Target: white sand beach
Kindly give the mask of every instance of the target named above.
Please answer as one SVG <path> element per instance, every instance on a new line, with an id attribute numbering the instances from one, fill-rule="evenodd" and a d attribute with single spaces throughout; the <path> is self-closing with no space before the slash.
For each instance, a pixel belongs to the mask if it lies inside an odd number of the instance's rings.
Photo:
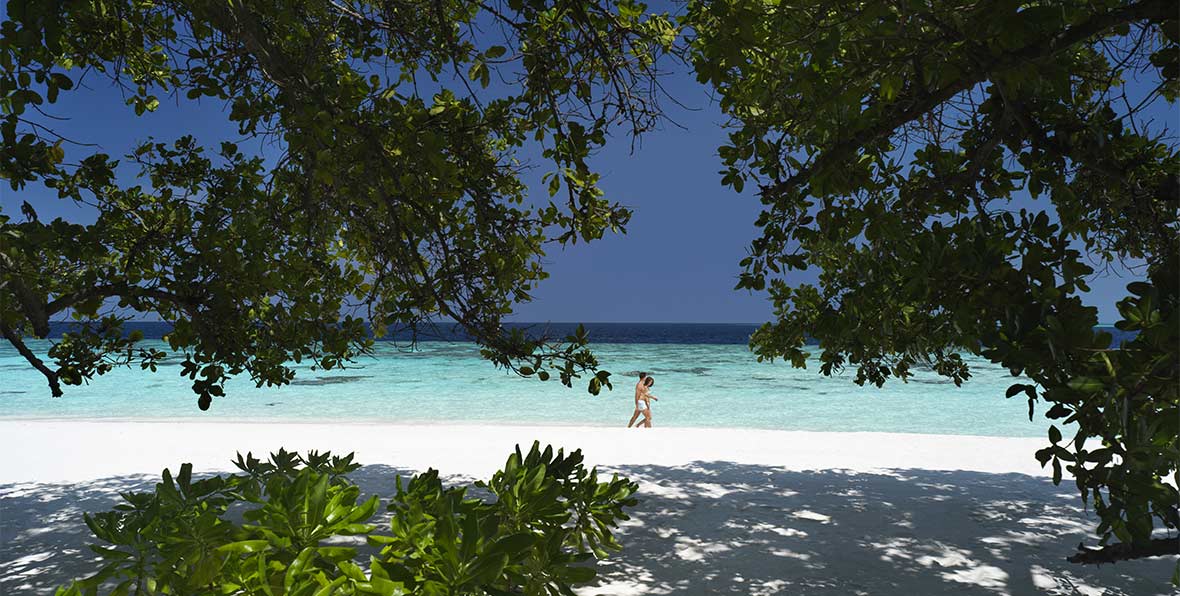
<path id="1" fill-rule="evenodd" d="M 641 501 L 619 534 L 625 549 L 600 566 L 600 583 L 581 589 L 581 594 L 842 594 L 1169 594 L 1175 558 L 1157 558 L 1096 567 L 1078 567 L 1063 560 L 1093 527 L 1071 482 L 1054 487 L 1031 454 L 1044 443 L 1038 439 L 868 433 L 812 433 L 739 429 L 539 427 L 507 426 L 178 422 L 34 421 L 0 420 L 0 593 L 11 595 L 52 594 L 53 588 L 90 570 L 82 512 L 106 510 L 118 501 L 118 491 L 149 488 L 164 468 L 191 461 L 198 472 L 229 472 L 235 451 L 263 454 L 276 449 L 354 451 L 364 467 L 354 477 L 367 493 L 390 495 L 394 476 L 434 467 L 454 482 L 487 477 L 501 465 L 515 444 L 538 441 L 584 452 L 588 463 L 639 481 Z"/>

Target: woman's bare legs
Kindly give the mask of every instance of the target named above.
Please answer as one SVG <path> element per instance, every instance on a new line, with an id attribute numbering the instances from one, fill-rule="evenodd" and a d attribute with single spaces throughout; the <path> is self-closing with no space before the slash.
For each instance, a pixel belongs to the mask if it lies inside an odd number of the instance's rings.
<path id="1" fill-rule="evenodd" d="M 641 426 L 648 428 L 652 428 L 652 418 L 650 409 L 644 410 L 645 418 Z"/>
<path id="2" fill-rule="evenodd" d="M 639 419 L 637 423 L 635 424 L 634 428 L 643 428 L 646 418 L 646 410 L 641 410 L 636 413 L 636 416 L 643 416 L 644 418 Z"/>
<path id="3" fill-rule="evenodd" d="M 635 424 L 634 428 L 644 428 L 648 418 L 649 414 L 649 410 L 645 408 L 637 411 L 636 416 L 644 416 Z"/>
<path id="4" fill-rule="evenodd" d="M 635 423 L 637 419 L 642 415 L 642 410 L 636 409 L 627 426 L 627 428 L 631 428 Z"/>

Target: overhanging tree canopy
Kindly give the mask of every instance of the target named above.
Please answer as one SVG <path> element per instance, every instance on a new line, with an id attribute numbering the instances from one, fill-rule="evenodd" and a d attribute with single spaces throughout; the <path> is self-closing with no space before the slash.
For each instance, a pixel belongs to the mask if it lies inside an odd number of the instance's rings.
<path id="1" fill-rule="evenodd" d="M 305 2 L 216 0 L 57 2 L 11 0 L 0 33 L 0 171 L 19 201 L 28 185 L 45 184 L 65 200 L 90 205 L 98 213 L 94 223 L 40 220 L 37 205 L 24 201 L 20 214 L 0 214 L 0 331 L 46 378 L 53 394 L 123 364 L 155 369 L 164 352 L 136 345 L 138 337 L 119 328 L 126 313 L 150 313 L 173 325 L 166 341 L 184 357 L 183 365 L 204 410 L 231 375 L 248 374 L 258 385 L 287 383 L 295 374 L 288 363 L 309 360 L 326 369 L 338 366 L 368 346 L 367 322 L 375 332 L 416 327 L 440 318 L 457 321 L 497 364 L 546 379 L 555 367 L 564 383 L 597 365 L 580 334 L 562 341 L 503 330 L 501 319 L 545 277 L 539 258 L 550 245 L 593 240 L 628 223 L 629 211 L 603 197 L 586 159 L 617 123 L 638 134 L 656 119 L 654 62 L 676 36 L 672 23 L 633 2 L 535 1 L 313 0 Z M 164 101 L 220 101 L 246 139 L 264 139 L 280 149 L 277 155 L 254 155 L 235 144 L 203 141 L 200 135 L 147 141 L 122 160 L 81 147 L 57 134 L 42 112 L 81 82 L 120 85 L 136 115 L 155 110 Z M 516 150 L 538 143 L 549 166 L 550 205 L 529 208 Z M 47 336 L 50 321 L 67 313 L 90 324 L 54 343 L 48 364 L 26 346 L 25 338 Z M 608 378 L 600 371 L 589 380 L 594 393 Z"/>
<path id="2" fill-rule="evenodd" d="M 760 357 L 806 365 L 805 337 L 818 339 L 824 375 L 852 366 L 858 383 L 903 379 L 920 363 L 960 384 L 970 373 L 959 353 L 976 353 L 1031 379 L 1034 385 L 1014 384 L 1007 397 L 1022 395 L 1049 405 L 1046 415 L 1077 428 L 1070 439 L 1055 425 L 1049 429 L 1050 445 L 1036 455 L 1060 480 L 1063 464 L 1101 516 L 1102 549 L 1079 552 L 1075 561 L 1099 561 L 1179 551 L 1177 540 L 1152 539 L 1155 527 L 1178 528 L 1177 463 L 1180 459 L 1180 270 L 1177 265 L 1180 156 L 1175 135 L 1144 115 L 1164 104 L 1174 107 L 1180 88 L 1180 27 L 1175 2 L 1167 0 L 1018 2 L 1007 0 L 869 2 L 824 0 L 790 4 L 752 0 L 690 2 L 693 59 L 700 79 L 718 89 L 722 107 L 736 122 L 730 145 L 721 148 L 724 182 L 740 190 L 748 180 L 757 184 L 765 209 L 738 287 L 769 292 L 777 320 L 760 328 L 750 343 Z M 1144 263 L 1146 281 L 1130 284 L 1117 327 L 1138 334 L 1112 349 L 1111 335 L 1097 330 L 1097 311 L 1079 298 L 1095 268 L 1126 260 Z M 819 283 L 791 286 L 788 271 L 819 268 Z"/>

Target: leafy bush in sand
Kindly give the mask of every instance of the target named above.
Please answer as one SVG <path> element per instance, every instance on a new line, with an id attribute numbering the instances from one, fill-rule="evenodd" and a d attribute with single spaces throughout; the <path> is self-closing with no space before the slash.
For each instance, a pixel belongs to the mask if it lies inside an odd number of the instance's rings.
<path id="1" fill-rule="evenodd" d="M 397 483 L 388 505 L 389 519 L 382 533 L 374 522 L 381 502 L 376 495 L 362 501 L 360 489 L 348 476 L 360 467 L 352 458 L 313 452 L 303 456 L 281 450 L 264 463 L 248 454 L 235 462 L 241 474 L 193 480 L 191 464 L 184 464 L 175 478 L 167 469 L 153 492 L 122 494 L 125 502 L 106 512 L 85 516 L 86 524 L 103 544 L 90 546 L 102 559 L 102 567 L 93 575 L 58 590 L 58 596 L 175 594 L 198 595 L 261 594 L 276 596 L 488 594 L 572 594 L 571 586 L 594 579 L 593 561 L 620 547 L 610 530 L 627 517 L 622 508 L 635 504 L 636 483 L 616 477 L 600 482 L 595 469 L 586 470 L 580 450 L 566 455 L 535 443 L 526 455 L 518 449 L 489 481 L 474 484 L 485 496 L 472 498 L 467 487 L 445 487 L 434 469 Z"/>

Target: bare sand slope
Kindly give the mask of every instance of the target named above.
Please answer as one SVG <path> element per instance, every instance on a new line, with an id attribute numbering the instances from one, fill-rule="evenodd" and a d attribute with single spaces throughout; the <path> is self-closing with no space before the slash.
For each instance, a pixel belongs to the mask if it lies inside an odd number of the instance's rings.
<path id="1" fill-rule="evenodd" d="M 90 569 L 81 512 L 107 509 L 117 502 L 119 491 L 150 488 L 161 470 L 188 460 L 201 472 L 228 471 L 234 451 L 263 453 L 280 448 L 354 451 L 365 466 L 355 477 L 367 493 L 391 494 L 394 476 L 434 467 L 455 481 L 486 477 L 499 467 L 515 444 L 535 441 L 584 450 L 589 463 L 639 480 L 642 500 L 621 532 L 625 550 L 600 566 L 601 583 L 581 589 L 582 594 L 904 594 L 1171 594 L 1172 557 L 1096 567 L 1070 566 L 1063 558 L 1092 528 L 1070 483 L 1055 488 L 1032 457 L 1041 440 L 871 433 L 815 433 L 721 429 L 624 430 L 615 428 L 184 422 L 0 421 L 0 445 L 6 458 L 0 468 L 0 594 L 51 594 L 54 587 Z"/>

